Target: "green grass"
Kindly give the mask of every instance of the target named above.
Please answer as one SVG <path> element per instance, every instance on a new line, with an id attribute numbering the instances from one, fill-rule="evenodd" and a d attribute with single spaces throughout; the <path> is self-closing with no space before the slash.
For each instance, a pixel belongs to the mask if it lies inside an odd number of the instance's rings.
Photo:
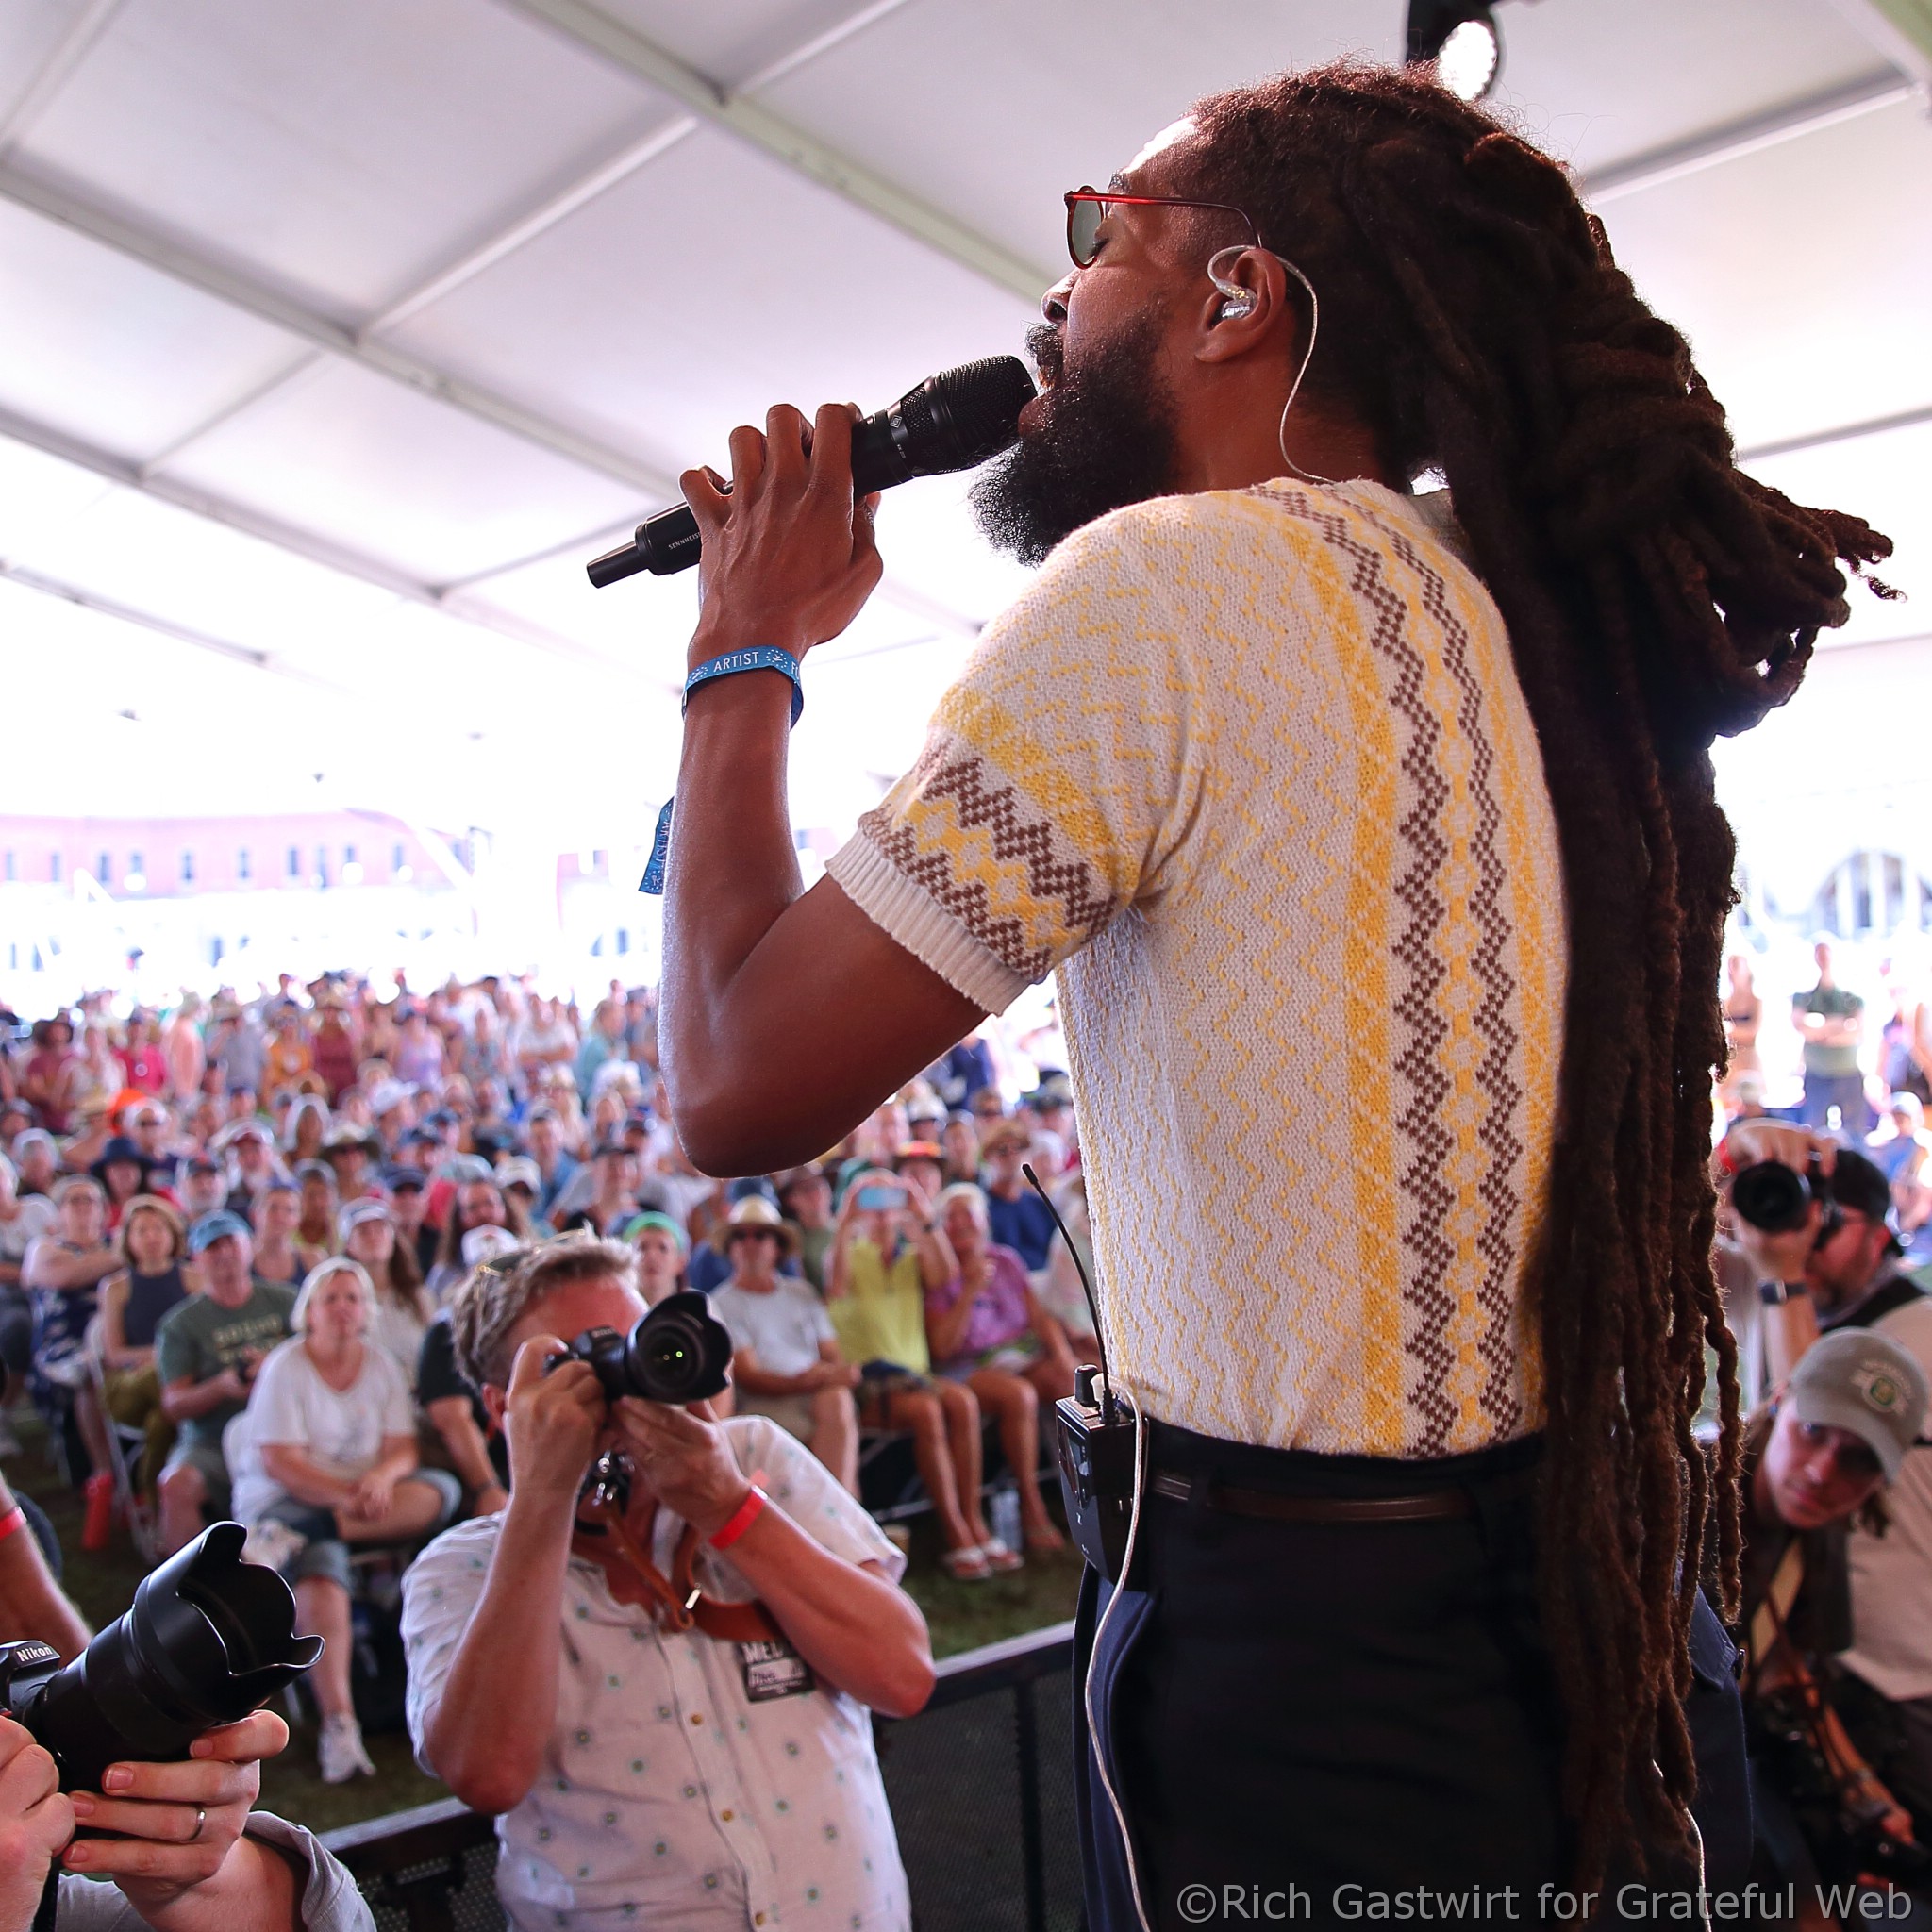
<path id="1" fill-rule="evenodd" d="M 979 1583 L 956 1583 L 940 1569 L 937 1527 L 929 1516 L 916 1521 L 906 1586 L 927 1618 L 935 1657 L 944 1657 L 1056 1623 L 1072 1616 L 1081 1570 L 1072 1550 L 1029 1557 L 1025 1569 Z M 262 1807 L 315 1829 L 327 1830 L 448 1796 L 446 1788 L 415 1766 L 405 1732 L 368 1736 L 365 1740 L 378 1774 L 330 1787 L 317 1774 L 313 1724 L 300 1722 L 287 1752 L 263 1766 Z M 100 1629 L 125 1611 L 145 1571 L 124 1530 L 104 1553 L 91 1554 L 81 1549 L 81 1498 L 64 1487 L 46 1456 L 43 1434 L 30 1414 L 17 1410 L 10 1416 L 24 1448 L 4 1461 L 5 1477 L 16 1491 L 32 1496 L 50 1516 L 58 1536 L 65 1561 L 64 1587 L 92 1628 Z"/>

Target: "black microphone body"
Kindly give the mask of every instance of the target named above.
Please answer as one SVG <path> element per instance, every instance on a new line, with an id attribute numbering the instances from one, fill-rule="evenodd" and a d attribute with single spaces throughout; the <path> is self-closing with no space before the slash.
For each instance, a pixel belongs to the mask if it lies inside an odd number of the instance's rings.
<path id="1" fill-rule="evenodd" d="M 988 358 L 932 376 L 888 408 L 854 425 L 853 469 L 856 492 L 864 494 L 919 477 L 974 467 L 1010 445 L 1016 437 L 1019 413 L 1036 392 L 1032 378 L 1016 356 Z M 601 589 L 644 570 L 662 576 L 695 566 L 701 554 L 700 532 L 689 506 L 680 504 L 656 513 L 637 526 L 633 541 L 590 561 L 586 571 L 593 587 Z"/>

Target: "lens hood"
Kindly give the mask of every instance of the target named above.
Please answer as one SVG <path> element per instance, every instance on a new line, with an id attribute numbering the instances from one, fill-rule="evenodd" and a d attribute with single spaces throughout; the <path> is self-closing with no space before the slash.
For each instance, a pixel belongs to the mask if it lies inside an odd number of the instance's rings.
<path id="1" fill-rule="evenodd" d="M 625 1354 L 628 1391 L 652 1401 L 683 1406 L 721 1392 L 727 1385 L 732 1348 L 729 1333 L 711 1312 L 708 1296 L 694 1291 L 681 1291 L 664 1299 L 635 1325 L 626 1341 Z"/>
<path id="2" fill-rule="evenodd" d="M 63 1790 L 95 1790 L 106 1766 L 118 1760 L 174 1761 L 202 1731 L 243 1718 L 321 1657 L 322 1639 L 295 1635 L 293 1593 L 275 1571 L 241 1559 L 247 1532 L 236 1522 L 215 1524 L 143 1580 L 127 1613 L 92 1641 L 81 1657 L 51 1678 L 19 1717 L 59 1764 Z"/>

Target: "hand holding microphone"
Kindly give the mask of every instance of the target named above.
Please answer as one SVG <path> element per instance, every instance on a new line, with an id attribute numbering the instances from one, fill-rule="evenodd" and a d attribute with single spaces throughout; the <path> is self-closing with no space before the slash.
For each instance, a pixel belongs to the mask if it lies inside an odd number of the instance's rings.
<path id="1" fill-rule="evenodd" d="M 872 523 L 877 496 L 855 494 L 851 449 L 856 410 L 837 405 L 823 406 L 809 428 L 800 411 L 784 404 L 768 412 L 766 431 L 741 426 L 730 435 L 732 475 L 728 488 L 708 467 L 687 471 L 679 480 L 701 537 L 700 575 L 702 611 L 690 651 L 692 667 L 748 641 L 775 646 L 801 659 L 810 647 L 839 635 L 855 618 L 883 574 Z M 730 623 L 735 634 L 723 635 L 718 624 Z"/>

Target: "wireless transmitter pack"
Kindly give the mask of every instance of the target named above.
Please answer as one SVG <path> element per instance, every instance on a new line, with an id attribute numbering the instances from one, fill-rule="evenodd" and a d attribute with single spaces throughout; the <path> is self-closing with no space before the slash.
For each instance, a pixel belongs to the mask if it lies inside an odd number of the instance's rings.
<path id="1" fill-rule="evenodd" d="M 1136 1419 L 1112 1395 L 1104 1369 L 1086 1364 L 1075 1371 L 1075 1394 L 1056 1402 L 1057 1464 L 1069 1530 L 1083 1557 L 1112 1584 L 1120 1581 L 1133 1517 Z"/>
<path id="2" fill-rule="evenodd" d="M 1110 1583 L 1121 1582 L 1133 1522 L 1136 1482 L 1136 1437 L 1140 1424 L 1132 1412 L 1114 1396 L 1105 1358 L 1105 1345 L 1093 1291 L 1070 1233 L 1028 1163 L 1022 1172 L 1049 1209 L 1079 1274 L 1102 1361 L 1075 1369 L 1075 1393 L 1056 1403 L 1056 1460 L 1069 1530 L 1083 1557 Z"/>

